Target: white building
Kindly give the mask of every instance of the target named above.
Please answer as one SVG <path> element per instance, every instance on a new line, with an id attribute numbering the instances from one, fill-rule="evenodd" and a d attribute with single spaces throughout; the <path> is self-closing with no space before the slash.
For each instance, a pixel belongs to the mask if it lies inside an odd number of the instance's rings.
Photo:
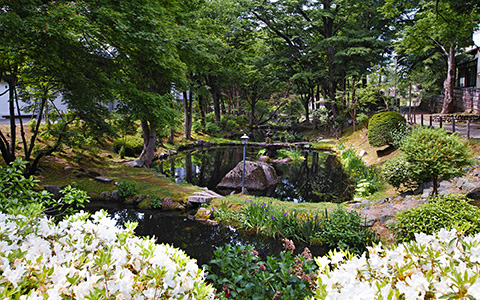
<path id="1" fill-rule="evenodd" d="M 4 82 L 5 81 L 0 81 L 0 120 L 5 119 L 10 117 L 9 104 L 9 93 L 8 91 L 9 87 L 8 83 Z M 68 109 L 67 105 L 63 102 L 60 94 L 53 102 L 56 108 L 60 111 L 65 111 Z M 31 117 L 33 113 L 26 113 L 22 112 L 22 116 Z M 24 102 L 20 101 L 21 110 L 26 104 Z M 15 112 L 15 116 L 19 116 L 16 110 Z"/>

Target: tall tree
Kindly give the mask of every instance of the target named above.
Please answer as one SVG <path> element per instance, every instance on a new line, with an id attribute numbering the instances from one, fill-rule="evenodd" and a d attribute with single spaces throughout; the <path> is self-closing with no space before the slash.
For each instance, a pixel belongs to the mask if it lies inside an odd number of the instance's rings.
<path id="1" fill-rule="evenodd" d="M 178 11 L 177 2 L 171 1 L 140 0 L 119 2 L 106 0 L 96 1 L 87 1 L 88 7 L 87 15 L 93 24 L 99 29 L 99 33 L 91 38 L 108 48 L 115 55 L 114 59 L 118 69 L 117 78 L 118 82 L 117 89 L 121 109 L 128 112 L 141 121 L 144 144 L 143 150 L 136 162 L 137 166 L 150 166 L 154 156 L 157 131 L 167 126 L 172 126 L 174 119 L 174 110 L 171 93 L 172 85 L 175 82 L 182 86 L 185 79 L 185 66 L 179 58 L 177 47 L 182 28 L 175 21 L 175 15 Z"/>
<path id="2" fill-rule="evenodd" d="M 59 134 L 56 142 L 33 155 L 33 151 L 46 108 L 51 100 L 56 97 L 58 92 L 63 92 L 65 102 L 74 103 L 77 110 L 92 106 L 110 97 L 101 94 L 106 90 L 102 86 L 108 86 L 108 79 L 100 69 L 111 62 L 107 57 L 98 55 L 95 48 L 83 38 L 82 33 L 88 30 L 88 23 L 82 15 L 78 6 L 70 1 L 44 1 L 40 3 L 33 1 L 0 1 L 0 75 L 9 85 L 10 138 L 0 131 L 0 149 L 5 163 L 11 163 L 17 156 L 16 149 L 18 121 L 20 129 L 20 137 L 24 159 L 28 162 L 24 172 L 29 176 L 35 172 L 40 159 L 54 152 L 62 142 L 63 132 Z M 24 113 L 20 108 L 20 102 L 28 102 L 32 97 L 36 104 L 33 112 L 38 118 L 30 139 L 26 139 L 25 126 L 21 118 L 16 118 Z M 62 131 L 68 128 L 65 123 Z"/>
<path id="3" fill-rule="evenodd" d="M 318 1 L 296 0 L 294 1 L 247 1 L 245 5 L 250 2 L 249 10 L 256 20 L 262 23 L 284 46 L 278 49 L 283 52 L 290 63 L 288 65 L 293 72 L 291 80 L 306 97 L 304 102 L 307 117 L 309 104 L 320 91 L 326 103 L 325 104 L 335 120 L 339 113 L 337 105 L 337 90 L 342 88 L 342 84 L 350 69 L 354 68 L 365 74 L 370 64 L 378 62 L 381 58 L 380 53 L 384 52 L 387 42 L 388 23 L 381 20 L 375 10 L 379 7 L 380 2 L 373 0 L 354 1 L 350 0 L 324 0 Z M 362 68 L 353 62 L 363 60 Z"/>
<path id="4" fill-rule="evenodd" d="M 443 84 L 444 94 L 444 100 L 442 108 L 442 113 L 450 113 L 454 110 L 453 93 L 455 78 L 455 58 L 461 49 L 472 44 L 471 38 L 474 29 L 478 27 L 478 23 L 480 20 L 480 12 L 478 6 L 475 2 L 465 1 L 461 1 L 463 4 L 455 0 L 429 0 L 415 1 L 405 0 L 401 1 L 387 0 L 384 6 L 383 10 L 386 15 L 391 16 L 396 15 L 402 25 L 399 29 L 398 33 L 399 37 L 396 46 L 396 51 L 402 54 L 420 53 L 431 52 L 435 50 L 443 54 L 446 68 L 445 79 Z M 464 9 L 469 6 L 472 9 Z"/>

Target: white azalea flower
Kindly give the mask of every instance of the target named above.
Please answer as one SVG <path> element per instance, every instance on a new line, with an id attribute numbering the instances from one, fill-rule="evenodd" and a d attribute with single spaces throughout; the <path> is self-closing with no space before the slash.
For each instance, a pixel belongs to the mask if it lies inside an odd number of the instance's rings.
<path id="1" fill-rule="evenodd" d="M 334 252 L 332 256 L 331 254 L 330 260 L 331 258 L 331 263 L 333 264 L 337 264 L 341 262 L 342 260 L 343 262 L 344 254 L 341 252 Z"/>
<path id="2" fill-rule="evenodd" d="M 418 244 L 423 245 L 427 245 L 435 239 L 433 236 L 425 234 L 426 233 L 414 233 L 415 239 Z"/>
<path id="3" fill-rule="evenodd" d="M 20 264 L 15 267 L 17 268 L 12 269 L 8 266 L 3 272 L 3 276 L 15 287 L 17 287 L 19 283 L 23 276 L 26 272 L 27 271 L 24 265 Z"/>

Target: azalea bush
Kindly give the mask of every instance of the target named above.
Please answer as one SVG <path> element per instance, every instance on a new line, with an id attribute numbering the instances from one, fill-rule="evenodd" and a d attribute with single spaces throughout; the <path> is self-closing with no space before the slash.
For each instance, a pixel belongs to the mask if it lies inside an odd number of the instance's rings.
<path id="1" fill-rule="evenodd" d="M 385 247 L 379 245 L 369 248 L 368 255 L 355 256 L 343 251 L 332 251 L 327 255 L 315 259 L 319 267 L 317 286 L 314 295 L 309 299 L 357 299 L 361 300 L 374 299 L 403 299 L 407 300 L 426 299 L 480 299 L 480 235 L 470 236 L 464 236 L 454 229 L 449 231 L 443 229 L 432 235 L 421 233 L 415 235 L 416 241 Z"/>
<path id="2" fill-rule="evenodd" d="M 252 246 L 232 246 L 228 244 L 215 250 L 214 257 L 206 267 L 209 272 L 207 279 L 211 281 L 214 287 L 220 292 L 218 296 L 222 299 L 247 299 L 251 300 L 280 299 L 301 299 L 312 294 L 312 290 L 315 286 L 316 272 L 317 267 L 310 252 L 306 247 L 300 255 L 293 255 L 295 247 L 292 241 L 284 239 L 284 250 L 277 256 L 267 256 L 265 260 L 260 258 L 258 253 Z"/>
<path id="3" fill-rule="evenodd" d="M 214 289 L 205 283 L 203 271 L 198 268 L 196 261 L 190 258 L 182 251 L 167 245 L 157 245 L 153 239 L 134 237 L 135 223 L 127 223 L 124 229 L 116 228 L 116 221 L 110 218 L 102 210 L 91 217 L 85 213 L 78 213 L 57 223 L 39 214 L 21 215 L 0 214 L 0 299 L 184 299 L 214 299 Z"/>

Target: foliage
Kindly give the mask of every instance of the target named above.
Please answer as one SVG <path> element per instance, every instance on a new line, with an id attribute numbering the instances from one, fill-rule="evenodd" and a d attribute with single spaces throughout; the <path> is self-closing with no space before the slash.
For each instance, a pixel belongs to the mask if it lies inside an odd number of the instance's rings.
<path id="1" fill-rule="evenodd" d="M 229 208 L 224 201 L 219 207 L 213 208 L 214 212 L 214 217 L 220 216 L 219 221 L 224 220 L 228 221 L 235 220 L 234 224 L 246 230 L 273 237 L 281 237 L 307 243 L 324 245 L 328 247 L 337 247 L 343 249 L 349 249 L 356 253 L 360 253 L 365 250 L 367 246 L 376 241 L 375 233 L 365 227 L 359 215 L 354 212 L 347 212 L 340 207 L 327 214 L 326 210 L 323 212 L 313 211 L 307 212 L 300 212 L 295 209 L 289 210 L 276 206 L 271 202 L 264 202 L 245 199 L 243 208 L 240 213 L 232 212 L 230 216 L 226 212 Z"/>
<path id="2" fill-rule="evenodd" d="M 268 150 L 265 148 L 263 148 L 259 150 L 256 155 L 257 159 L 263 156 L 265 156 Z"/>
<path id="3" fill-rule="evenodd" d="M 312 122 L 317 126 L 322 125 L 326 125 L 331 119 L 331 115 L 329 115 L 328 110 L 325 106 L 323 106 L 319 108 L 312 111 Z"/>
<path id="4" fill-rule="evenodd" d="M 465 236 L 455 230 L 448 231 L 442 228 L 438 233 L 427 235 L 423 233 L 415 234 L 416 241 L 385 247 L 378 245 L 368 248 L 368 255 L 353 256 L 347 252 L 341 252 L 333 251 L 322 257 L 315 258 L 319 267 L 317 283 L 317 288 L 310 299 L 363 299 L 367 300 L 382 299 L 478 299 L 480 295 L 480 258 L 478 250 L 480 246 L 480 235 Z"/>
<path id="5" fill-rule="evenodd" d="M 23 175 L 26 162 L 20 159 L 16 159 L 9 167 L 0 167 L 0 211 L 5 213 L 20 212 L 28 210 L 28 206 L 33 205 L 47 213 L 53 215 L 71 214 L 78 208 L 82 208 L 89 198 L 85 192 L 68 186 L 62 190 L 62 197 L 56 200 L 51 194 L 44 190 L 40 192 L 35 190 L 38 185 L 38 180 L 33 179 L 33 176 L 27 177 Z"/>
<path id="6" fill-rule="evenodd" d="M 415 188 L 417 184 L 420 180 L 416 177 L 417 175 L 414 170 L 415 166 L 409 162 L 407 160 L 406 156 L 402 153 L 386 161 L 382 166 L 382 173 L 385 181 L 395 188 L 399 190 L 406 189 L 411 189 Z"/>
<path id="7" fill-rule="evenodd" d="M 103 210 L 90 217 L 85 213 L 77 214 L 57 223 L 44 217 L 0 214 L 0 228 L 3 244 L 0 248 L 0 256 L 4 262 L 0 267 L 0 298 L 5 299 L 41 299 L 45 297 L 56 299 L 67 297 L 77 299 L 155 299 L 159 294 L 166 298 L 188 299 L 212 299 L 214 290 L 204 282 L 203 271 L 199 269 L 195 261 L 188 257 L 183 251 L 167 245 L 157 245 L 154 239 L 147 239 L 134 236 L 135 223 L 127 223 L 124 230 L 116 227 L 116 221 L 108 217 Z"/>
<path id="8" fill-rule="evenodd" d="M 127 199 L 131 197 L 135 196 L 139 193 L 139 189 L 138 184 L 136 181 L 126 180 L 119 180 L 117 183 L 118 190 L 119 196 L 123 199 Z"/>
<path id="9" fill-rule="evenodd" d="M 480 20 L 480 13 L 478 9 L 466 9 L 465 3 L 460 3 L 456 0 L 430 0 L 420 1 L 398 0 L 385 0 L 381 11 L 384 15 L 396 18 L 398 22 L 394 22 L 398 37 L 395 43 L 395 50 L 401 58 L 415 57 L 415 62 L 405 66 L 409 71 L 420 66 L 427 69 L 438 60 L 443 64 L 442 73 L 430 74 L 436 77 L 441 77 L 440 80 L 444 80 L 443 84 L 445 100 L 443 104 L 442 113 L 452 113 L 454 108 L 453 91 L 455 84 L 455 63 L 456 55 L 465 47 L 472 46 L 472 35 Z"/>
<path id="10" fill-rule="evenodd" d="M 215 134 L 221 131 L 221 130 L 220 126 L 215 123 L 211 122 L 206 122 L 205 127 L 205 132 L 209 134 Z"/>
<path id="11" fill-rule="evenodd" d="M 408 135 L 410 134 L 410 129 L 405 126 L 401 126 L 392 130 L 391 130 L 390 134 L 392 141 L 392 146 L 397 147 L 395 148 L 400 148 L 403 143 Z"/>
<path id="12" fill-rule="evenodd" d="M 367 137 L 370 144 L 374 147 L 381 147 L 387 145 L 393 145 L 394 141 L 392 136 L 392 132 L 406 127 L 406 119 L 400 114 L 396 112 L 391 111 L 385 112 L 378 113 L 372 116 L 369 121 Z"/>
<path id="13" fill-rule="evenodd" d="M 290 143 L 295 142 L 296 138 L 295 135 L 290 132 L 286 130 L 282 132 L 278 132 L 276 136 L 277 139 L 285 142 Z"/>
<path id="14" fill-rule="evenodd" d="M 480 232 L 480 209 L 477 207 L 468 203 L 468 201 L 464 195 L 449 194 L 447 195 L 441 195 L 430 199 L 428 203 L 419 206 L 411 209 L 400 212 L 396 216 L 396 221 L 394 225 L 394 230 L 399 241 L 409 241 L 414 239 L 415 233 L 419 233 L 432 234 L 443 228 L 449 230 L 454 229 L 461 230 L 467 234 L 473 235 Z"/>
<path id="15" fill-rule="evenodd" d="M 229 207 L 227 202 L 226 201 L 222 201 L 218 207 L 213 207 L 211 208 L 213 212 L 212 215 L 219 223 L 233 225 L 237 225 L 240 220 L 240 213 Z"/>
<path id="16" fill-rule="evenodd" d="M 115 139 L 113 142 L 113 148 L 114 152 L 119 153 L 119 155 L 123 147 L 124 154 L 129 157 L 134 157 L 138 155 L 142 152 L 143 148 L 143 139 L 135 135 L 134 136 L 130 135 L 121 138 Z"/>
<path id="17" fill-rule="evenodd" d="M 292 162 L 297 162 L 305 159 L 301 150 L 301 149 L 288 150 L 286 149 L 280 149 L 276 152 L 278 152 L 278 158 L 280 159 L 285 158 L 287 157 L 292 159 Z"/>
<path id="18" fill-rule="evenodd" d="M 250 246 L 232 246 L 228 244 L 215 250 L 214 257 L 206 268 L 210 273 L 207 278 L 217 290 L 223 290 L 223 294 L 226 298 L 237 299 L 255 299 L 259 300 L 268 299 L 301 299 L 311 294 L 316 268 L 315 264 L 308 249 L 305 249 L 302 255 L 293 256 L 294 244 L 287 240 L 284 240 L 285 246 L 290 248 L 280 253 L 279 257 L 269 256 L 264 260 L 260 259 L 257 252 Z"/>
<path id="19" fill-rule="evenodd" d="M 356 155 L 355 150 L 351 149 L 346 149 L 341 151 L 340 157 L 344 169 L 349 176 L 355 181 L 356 187 L 356 194 L 360 196 L 368 196 L 374 193 L 382 188 L 383 184 L 382 180 L 378 171 L 375 167 L 371 166 L 366 166 L 362 159 Z"/>
<path id="20" fill-rule="evenodd" d="M 361 124 L 365 126 L 366 127 L 368 127 L 369 116 L 367 114 L 363 113 L 359 113 L 356 118 L 356 121 Z"/>
<path id="21" fill-rule="evenodd" d="M 418 127 L 411 132 L 405 139 L 400 148 L 403 152 L 407 161 L 412 165 L 412 169 L 415 175 L 414 178 L 420 181 L 429 180 L 433 180 L 434 186 L 432 193 L 436 194 L 437 190 L 437 186 L 440 179 L 447 180 L 465 173 L 464 167 L 471 164 L 471 152 L 466 142 L 457 134 L 451 134 L 442 128 L 424 128 Z"/>
<path id="22" fill-rule="evenodd" d="M 223 131 L 232 132 L 241 131 L 239 130 L 248 126 L 248 122 L 245 122 L 245 116 L 243 115 L 236 116 L 235 114 L 226 114 L 221 116 L 221 120 L 219 124 Z"/>
<path id="23" fill-rule="evenodd" d="M 162 206 L 162 202 L 163 198 L 160 196 L 156 195 L 152 195 L 149 199 L 149 206 L 152 208 L 161 208 Z"/>
<path id="24" fill-rule="evenodd" d="M 361 216 L 355 211 L 348 211 L 341 207 L 327 214 L 322 222 L 321 230 L 314 232 L 314 239 L 319 239 L 322 243 L 330 248 L 335 248 L 349 251 L 349 252 L 361 255 L 368 247 L 374 243 L 378 242 L 378 238 L 375 233 L 363 224 Z"/>

